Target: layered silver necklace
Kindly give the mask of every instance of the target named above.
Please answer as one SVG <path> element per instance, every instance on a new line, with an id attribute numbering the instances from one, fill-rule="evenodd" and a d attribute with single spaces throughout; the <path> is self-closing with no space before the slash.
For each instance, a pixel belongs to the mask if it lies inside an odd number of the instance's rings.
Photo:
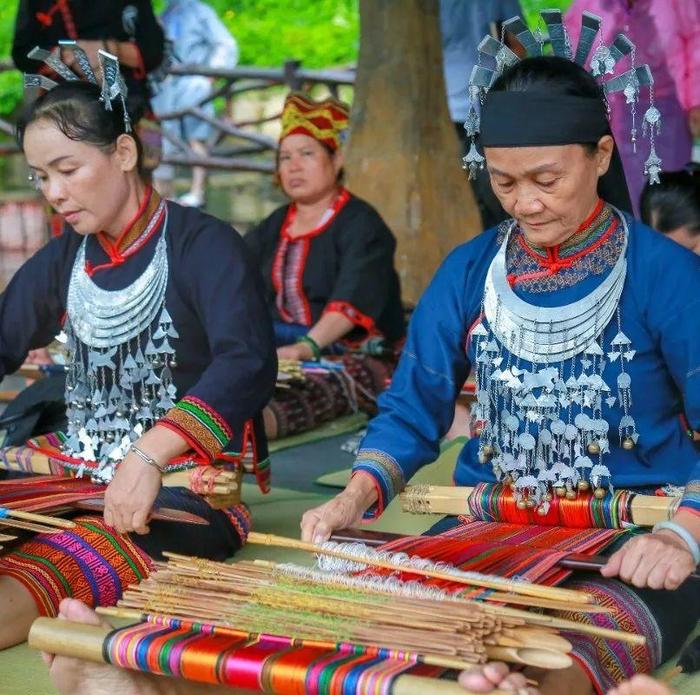
<path id="1" fill-rule="evenodd" d="M 536 507 L 546 514 L 552 493 L 570 497 L 592 485 L 601 497 L 610 483 L 610 473 L 602 458 L 609 452 L 609 424 L 603 412 L 618 403 L 623 413 L 618 429 L 622 447 L 632 449 L 638 438 L 634 420 L 629 413 L 631 402 L 631 379 L 626 367 L 635 354 L 628 337 L 621 330 L 619 303 L 626 277 L 627 222 L 623 214 L 614 210 L 623 225 L 624 241 L 620 256 L 604 281 L 588 295 L 573 303 L 558 307 L 541 307 L 527 303 L 516 295 L 508 281 L 506 251 L 514 222 L 488 270 L 483 301 L 484 319 L 470 333 L 475 353 L 476 401 L 472 413 L 480 428 L 479 458 L 483 463 L 490 462 L 497 479 L 512 484 L 520 506 Z M 620 364 L 615 391 L 602 376 L 608 360 Z M 614 319 L 617 323 L 617 331 L 607 348 L 603 344 L 603 332 Z"/>
<path id="2" fill-rule="evenodd" d="M 121 290 L 106 290 L 97 286 L 85 269 L 86 238 L 80 246 L 72 270 L 67 301 L 67 319 L 64 329 L 69 358 L 66 383 L 67 429 L 63 450 L 66 455 L 90 463 L 90 473 L 95 480 L 110 482 L 116 465 L 125 457 L 132 442 L 137 439 L 173 406 L 176 395 L 171 369 L 175 364 L 175 352 L 168 339 L 179 337 L 165 304 L 168 269 L 166 240 L 167 208 L 163 228 L 148 266 L 134 282 Z M 65 464 L 82 474 L 86 464 Z"/>

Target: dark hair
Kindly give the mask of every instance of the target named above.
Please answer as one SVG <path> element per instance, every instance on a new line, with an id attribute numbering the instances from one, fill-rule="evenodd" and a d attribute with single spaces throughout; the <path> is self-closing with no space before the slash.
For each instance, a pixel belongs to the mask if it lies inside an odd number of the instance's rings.
<path id="1" fill-rule="evenodd" d="M 599 98 L 602 102 L 604 98 L 602 89 L 593 76 L 580 66 L 568 59 L 556 56 L 537 56 L 523 59 L 506 70 L 497 78 L 489 91 L 494 92 L 545 92 L 551 96 L 574 96 Z M 593 143 L 581 144 L 591 156 L 597 149 L 597 145 Z"/>
<path id="2" fill-rule="evenodd" d="M 700 235 L 700 165 L 692 164 L 687 166 L 684 170 L 660 173 L 660 184 L 651 185 L 647 183 L 641 195 L 640 203 L 642 220 L 652 227 L 652 218 L 656 212 L 656 220 L 653 226 L 660 232 L 667 233 L 680 227 L 685 227 L 694 235 Z"/>
<path id="3" fill-rule="evenodd" d="M 82 81 L 71 81 L 62 83 L 43 94 L 27 108 L 20 118 L 16 127 L 16 136 L 19 147 L 23 150 L 26 130 L 29 125 L 40 120 L 49 120 L 69 139 L 94 145 L 107 152 L 113 151 L 119 136 L 126 133 L 123 104 L 118 97 L 111 102 L 112 110 L 107 110 L 100 99 L 101 91 L 97 85 Z M 143 150 L 139 139 L 134 132 L 127 133 L 135 140 L 138 152 L 138 172 L 142 175 Z"/>

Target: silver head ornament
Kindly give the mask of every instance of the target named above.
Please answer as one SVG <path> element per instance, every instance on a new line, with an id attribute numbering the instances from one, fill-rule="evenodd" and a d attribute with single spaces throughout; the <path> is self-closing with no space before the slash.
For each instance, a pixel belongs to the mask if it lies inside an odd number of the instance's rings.
<path id="1" fill-rule="evenodd" d="M 131 131 L 131 125 L 126 106 L 127 88 L 120 71 L 119 62 L 117 57 L 103 50 L 99 50 L 98 52 L 102 70 L 102 90 L 101 99 L 104 103 L 106 110 L 112 110 L 112 101 L 117 98 L 120 98 L 123 106 L 125 130 L 127 133 Z"/>
<path id="2" fill-rule="evenodd" d="M 121 99 L 123 107 L 125 132 L 129 133 L 132 129 L 130 119 L 126 105 L 128 91 L 120 70 L 119 62 L 117 57 L 105 51 L 98 51 L 102 75 L 101 92 L 100 98 L 103 102 L 106 110 L 112 110 L 112 101 L 117 98 Z M 81 81 L 79 77 L 57 55 L 52 52 L 37 46 L 26 55 L 30 58 L 43 62 L 62 78 L 67 81 Z M 90 63 L 86 53 L 76 41 L 66 40 L 59 40 L 59 46 L 63 49 L 68 49 L 73 52 L 76 62 L 87 80 L 94 84 L 99 84 L 97 76 Z M 24 74 L 24 88 L 40 88 L 48 91 L 58 86 L 57 82 L 45 76 L 36 74 Z"/>
<path id="3" fill-rule="evenodd" d="M 541 12 L 541 16 L 548 33 L 554 55 L 569 60 L 583 67 L 588 63 L 591 74 L 598 79 L 613 74 L 617 68 L 628 55 L 632 67 L 622 74 L 600 82 L 605 96 L 617 92 L 623 93 L 632 115 L 631 135 L 632 143 L 636 144 L 637 132 L 635 121 L 636 108 L 642 88 L 649 88 L 649 104 L 642 121 L 642 134 L 650 139 L 650 154 L 644 169 L 651 182 L 656 184 L 661 167 L 661 161 L 655 151 L 654 138 L 659 134 L 661 126 L 661 114 L 654 104 L 653 77 L 648 65 L 635 66 L 635 47 L 628 37 L 620 32 L 609 46 L 600 42 L 594 51 L 594 44 L 601 31 L 602 22 L 601 18 L 589 12 L 583 12 L 579 43 L 573 51 L 560 9 L 548 9 Z M 506 70 L 518 62 L 519 58 L 504 42 L 505 31 L 511 33 L 524 48 L 528 57 L 543 55 L 543 43 L 538 32 L 533 34 L 522 19 L 516 16 L 503 22 L 503 35 L 501 41 L 489 36 L 485 37 L 478 46 L 479 62 L 473 69 L 470 77 L 468 91 L 470 106 L 464 127 L 471 141 L 469 150 L 464 160 L 464 168 L 468 170 L 470 179 L 476 175 L 477 170 L 484 167 L 484 158 L 477 145 L 481 127 L 478 105 L 484 98 L 496 79 Z M 483 57 L 490 67 L 480 63 Z"/>

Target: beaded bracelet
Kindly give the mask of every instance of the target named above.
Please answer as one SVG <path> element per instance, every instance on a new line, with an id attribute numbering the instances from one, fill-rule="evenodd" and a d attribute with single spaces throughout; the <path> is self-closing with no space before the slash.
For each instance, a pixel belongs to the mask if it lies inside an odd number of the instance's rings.
<path id="1" fill-rule="evenodd" d="M 162 474 L 166 473 L 165 467 L 160 464 L 153 458 L 137 447 L 136 445 L 132 444 L 130 447 L 129 451 L 135 454 L 145 463 L 155 468 Z"/>
<path id="2" fill-rule="evenodd" d="M 700 546 L 691 533 L 681 525 L 672 521 L 665 521 L 655 524 L 652 530 L 652 534 L 665 529 L 671 531 L 681 538 L 687 545 L 691 553 L 695 565 L 700 564 Z"/>
<path id="3" fill-rule="evenodd" d="M 304 335 L 297 339 L 297 343 L 303 343 L 307 344 L 311 348 L 314 361 L 320 361 L 322 356 L 321 349 L 317 342 L 313 338 L 308 335 Z"/>

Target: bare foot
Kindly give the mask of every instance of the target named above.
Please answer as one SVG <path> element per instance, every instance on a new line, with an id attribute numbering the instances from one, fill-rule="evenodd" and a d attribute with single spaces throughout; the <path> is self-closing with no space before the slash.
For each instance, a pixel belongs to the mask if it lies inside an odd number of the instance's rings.
<path id="1" fill-rule="evenodd" d="M 113 695 L 117 692 L 121 695 L 149 695 L 158 693 L 158 688 L 151 682 L 148 675 L 114 667 L 106 664 L 99 664 L 74 658 L 57 655 L 44 654 L 43 657 L 49 668 L 49 674 L 53 684 L 61 695 Z M 109 624 L 105 622 L 92 610 L 80 601 L 73 599 L 64 599 L 59 606 L 59 618 L 71 621 L 110 628 Z"/>
<path id="2" fill-rule="evenodd" d="M 477 666 L 472 669 L 460 673 L 458 681 L 461 686 L 470 691 L 481 693 L 488 693 L 497 688 L 530 695 L 538 695 L 539 690 L 527 687 L 526 678 L 522 673 L 510 673 L 508 666 L 501 662 L 491 662 L 481 666 Z"/>

